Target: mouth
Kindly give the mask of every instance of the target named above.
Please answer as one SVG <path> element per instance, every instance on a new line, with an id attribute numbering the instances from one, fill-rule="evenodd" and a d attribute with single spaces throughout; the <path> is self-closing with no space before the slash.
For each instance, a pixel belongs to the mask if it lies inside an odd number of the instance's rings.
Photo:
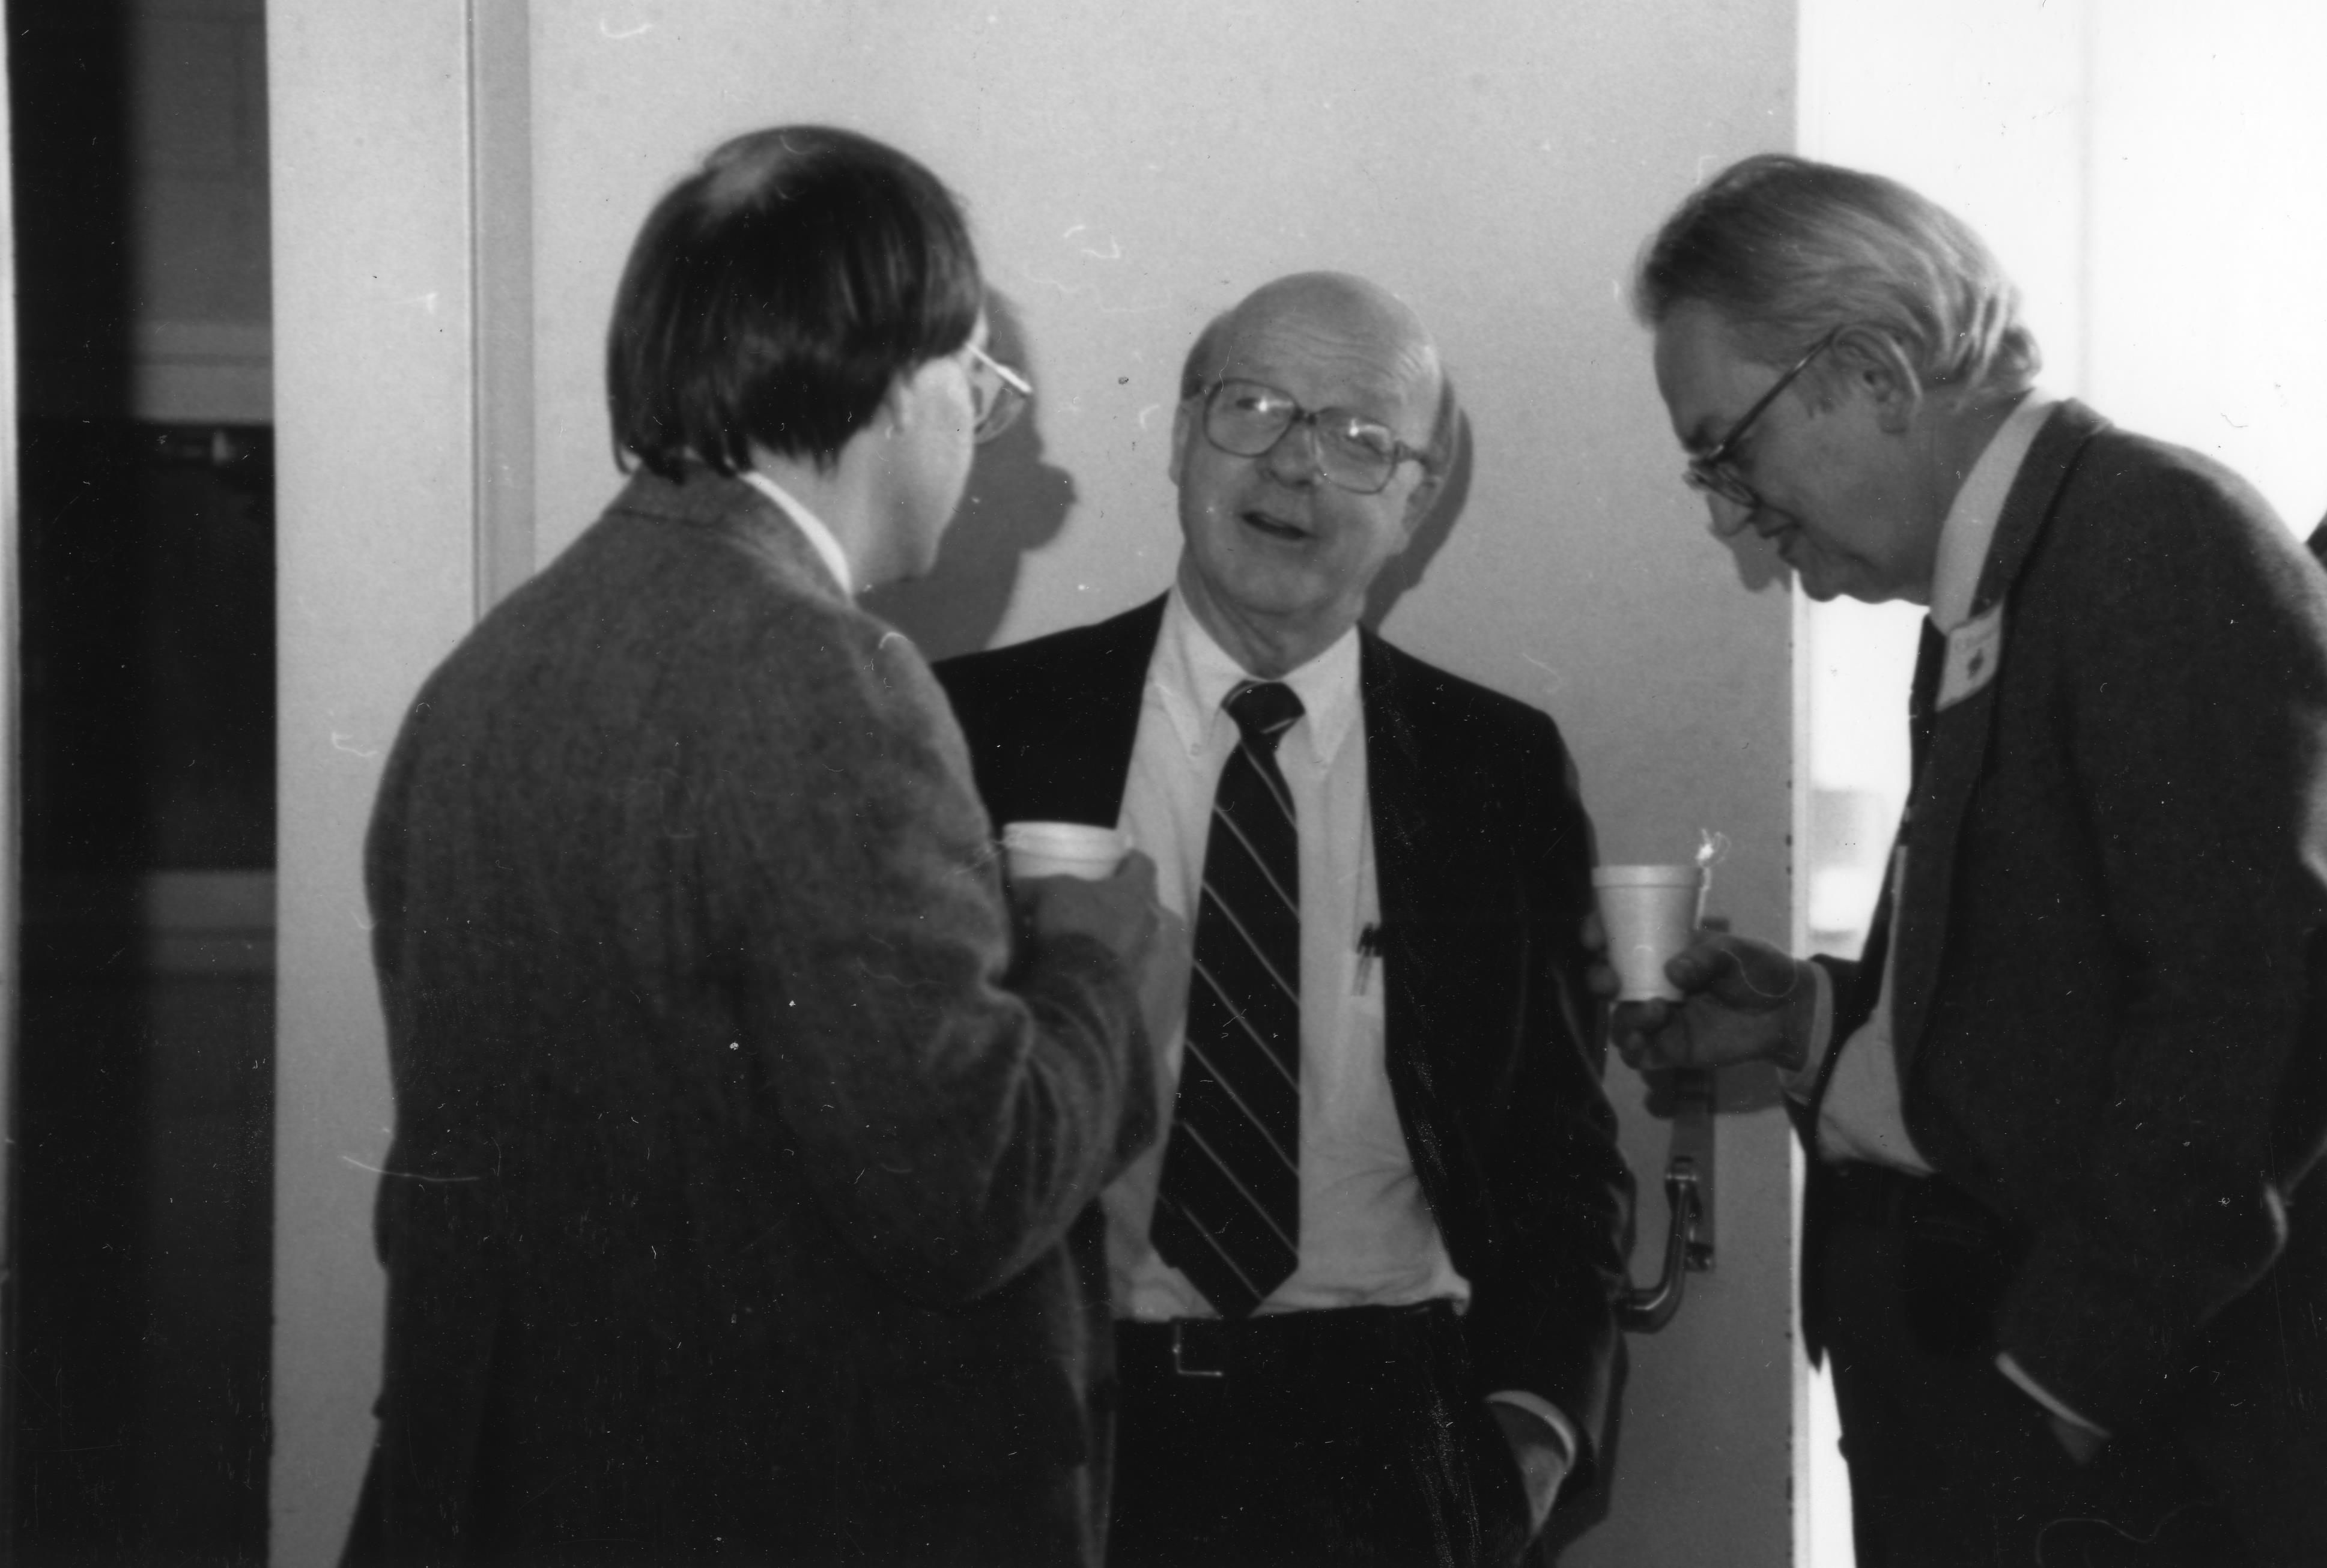
<path id="1" fill-rule="evenodd" d="M 1313 537 L 1312 531 L 1298 524 L 1257 509 L 1251 509 L 1237 513 L 1239 521 L 1248 528 L 1269 539 L 1292 544 L 1306 543 Z"/>

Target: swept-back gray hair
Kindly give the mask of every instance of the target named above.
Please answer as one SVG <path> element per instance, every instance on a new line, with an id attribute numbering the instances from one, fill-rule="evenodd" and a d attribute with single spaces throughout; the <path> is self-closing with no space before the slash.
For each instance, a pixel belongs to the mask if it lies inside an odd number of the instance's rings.
<path id="1" fill-rule="evenodd" d="M 1714 308 L 1757 360 L 1787 362 L 1836 329 L 1861 324 L 1882 331 L 1899 343 L 1924 386 L 2008 396 L 2027 389 L 2041 365 L 2041 350 L 2021 316 L 2020 294 L 1979 237 L 1961 220 L 1906 186 L 1881 176 L 1779 154 L 1740 160 L 1687 199 L 1649 241 L 1637 266 L 1631 303 L 1641 322 L 1656 327 L 1680 303 L 1694 300 Z"/>

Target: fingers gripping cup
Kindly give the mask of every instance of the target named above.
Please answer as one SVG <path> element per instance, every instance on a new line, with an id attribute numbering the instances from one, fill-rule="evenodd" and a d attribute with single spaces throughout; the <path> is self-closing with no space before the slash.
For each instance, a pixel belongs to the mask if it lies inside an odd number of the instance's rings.
<path id="1" fill-rule="evenodd" d="M 1126 836 L 1117 829 L 1070 822 L 1014 822 L 1003 827 L 1002 844 L 1009 873 L 1014 880 L 1061 875 L 1100 881 L 1113 873 L 1129 848 Z"/>
<path id="2" fill-rule="evenodd" d="M 1696 864 L 1603 866 L 1594 871 L 1593 878 L 1610 963 L 1621 980 L 1620 1001 L 1678 1000 L 1682 994 L 1665 978 L 1664 963 L 1687 947 L 1700 920 L 1706 883 L 1706 868 Z"/>

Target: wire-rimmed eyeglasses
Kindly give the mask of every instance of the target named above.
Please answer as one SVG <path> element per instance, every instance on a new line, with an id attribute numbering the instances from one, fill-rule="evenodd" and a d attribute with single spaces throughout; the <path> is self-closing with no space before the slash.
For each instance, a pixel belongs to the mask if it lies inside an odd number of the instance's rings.
<path id="1" fill-rule="evenodd" d="M 1839 329 L 1824 336 L 1788 369 L 1746 411 L 1711 450 L 1687 462 L 1683 479 L 1691 488 L 1714 494 L 1750 511 L 1761 509 L 1764 502 L 1733 462 L 1738 444 L 1757 420 L 1802 372 L 1839 337 Z"/>
<path id="2" fill-rule="evenodd" d="M 1342 490 L 1364 496 L 1384 490 L 1400 463 L 1410 459 L 1428 470 L 1434 465 L 1427 453 L 1404 443 L 1388 426 L 1347 409 L 1306 410 L 1288 394 L 1259 382 L 1222 378 L 1203 394 L 1202 432 L 1211 445 L 1232 455 L 1256 458 L 1269 453 L 1297 425 L 1311 427 L 1317 469 L 1323 478 Z"/>
<path id="3" fill-rule="evenodd" d="M 973 441 L 982 444 L 1000 435 L 1014 424 L 1033 394 L 1031 383 L 1020 371 L 994 359 L 982 348 L 974 343 L 966 346 L 969 358 L 966 364 L 976 415 L 973 428 Z"/>

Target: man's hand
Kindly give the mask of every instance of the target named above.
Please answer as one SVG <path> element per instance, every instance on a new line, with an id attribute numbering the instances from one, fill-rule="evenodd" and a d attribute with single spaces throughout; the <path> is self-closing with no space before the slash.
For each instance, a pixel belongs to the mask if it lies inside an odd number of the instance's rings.
<path id="1" fill-rule="evenodd" d="M 1150 1041 L 1160 1057 L 1164 1043 L 1177 1031 L 1184 1013 L 1191 973 L 1191 939 L 1186 920 L 1160 905 L 1155 898 L 1155 868 L 1150 857 L 1132 850 L 1111 876 L 1098 882 L 1061 876 L 1028 879 L 1012 883 L 1011 897 L 1021 919 L 1035 938 L 1076 932 L 1096 938 L 1121 958 L 1136 988 Z"/>
<path id="2" fill-rule="evenodd" d="M 1666 963 L 1666 976 L 1686 994 L 1681 1003 L 1658 1001 L 1617 1003 L 1611 1033 L 1621 1057 L 1635 1069 L 1725 1067 L 1755 1060 L 1771 1060 L 1785 1070 L 1798 1070 L 1807 1059 L 1816 1003 L 1816 983 L 1806 964 L 1767 944 L 1716 931 L 1702 930 L 1689 947 Z M 1596 915 L 1587 919 L 1583 939 L 1596 957 L 1588 980 L 1596 994 L 1613 998 L 1620 985 L 1603 957 L 1605 943 Z"/>
<path id="3" fill-rule="evenodd" d="M 1563 1445 L 1537 1415 L 1506 1401 L 1489 1401 L 1490 1407 L 1509 1444 L 1522 1480 L 1528 1505 L 1530 1537 L 1540 1531 L 1550 1512 L 1568 1467 Z"/>

